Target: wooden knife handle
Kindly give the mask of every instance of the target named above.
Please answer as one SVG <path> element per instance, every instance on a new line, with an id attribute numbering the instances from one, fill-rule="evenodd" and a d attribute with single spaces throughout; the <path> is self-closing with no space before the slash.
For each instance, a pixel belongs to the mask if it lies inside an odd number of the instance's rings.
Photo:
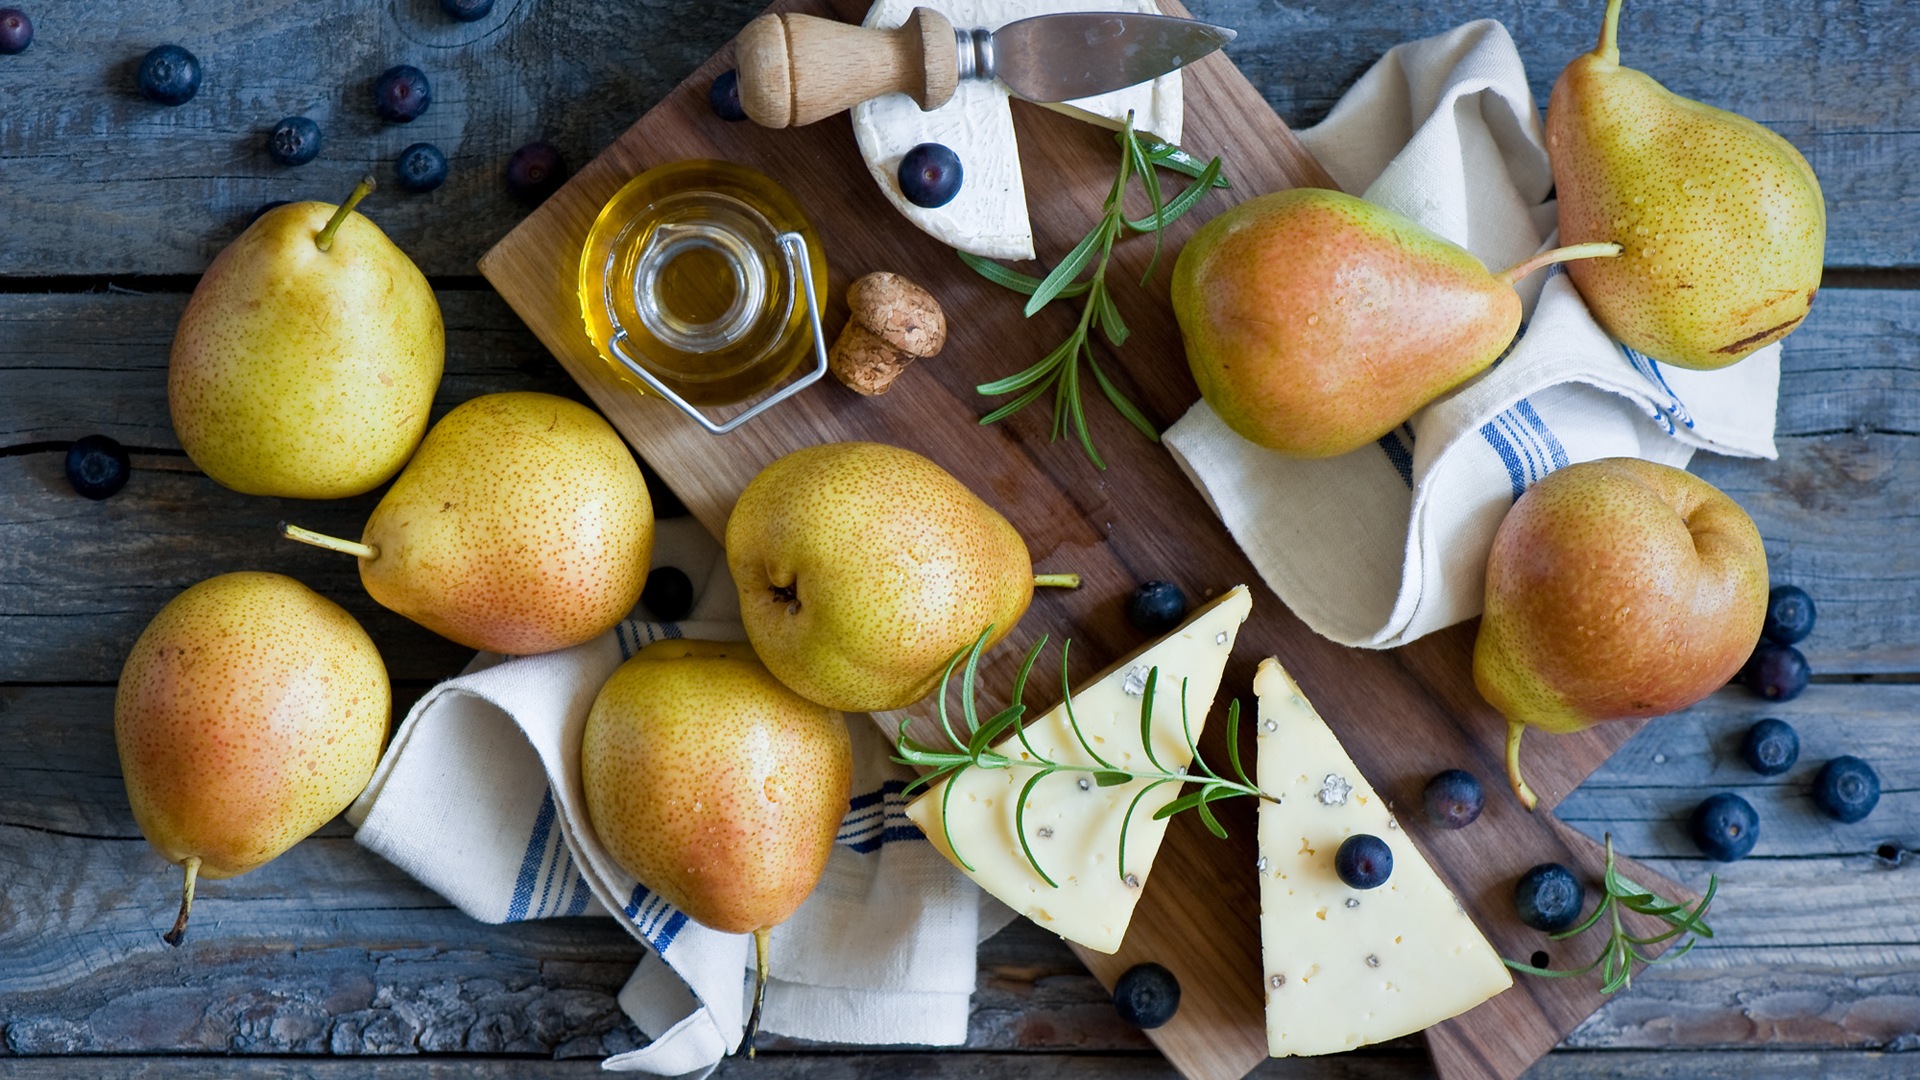
<path id="1" fill-rule="evenodd" d="M 958 83 L 958 46 L 953 26 L 941 13 L 925 7 L 915 9 L 900 28 L 889 30 L 869 29 L 824 18 L 789 14 L 764 14 L 747 25 L 736 40 L 736 61 L 742 107 L 752 121 L 771 128 L 806 125 L 840 112 L 860 102 L 889 93 L 907 93 L 924 109 L 936 108 L 950 99 Z"/>

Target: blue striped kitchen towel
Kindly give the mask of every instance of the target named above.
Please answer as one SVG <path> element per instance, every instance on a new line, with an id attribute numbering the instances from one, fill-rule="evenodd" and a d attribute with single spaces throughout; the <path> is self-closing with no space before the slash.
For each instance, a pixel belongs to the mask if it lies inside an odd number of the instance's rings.
<path id="1" fill-rule="evenodd" d="M 648 948 L 618 999 L 650 1044 L 606 1060 L 607 1068 L 675 1076 L 705 1073 L 740 1044 L 750 986 L 751 938 L 706 930 L 620 869 L 595 839 L 584 813 L 578 751 L 588 710 L 607 676 L 638 648 L 666 636 L 741 641 L 737 597 L 718 547 L 691 518 L 660 523 L 654 564 L 678 566 L 702 584 L 692 618 L 674 625 L 645 620 L 644 609 L 600 639 L 568 650 L 517 659 L 481 654 L 465 673 L 430 690 L 399 727 L 365 794 L 348 810 L 359 840 L 481 921 L 499 923 L 558 916 L 612 915 Z M 937 853 L 905 816 L 902 790 L 911 773 L 889 761 L 891 745 L 866 717 L 848 717 L 854 748 L 853 795 L 821 883 L 796 914 L 771 934 L 771 981 L 762 1024 L 770 1032 L 829 1042 L 950 1045 L 965 1042 L 978 940 L 1010 917 L 969 882 Z"/>
<path id="2" fill-rule="evenodd" d="M 1208 499 L 1269 586 L 1314 630 L 1345 645 L 1395 647 L 1480 613 L 1491 537 L 1509 507 L 1535 480 L 1572 462 L 1627 455 L 1683 468 L 1696 450 L 1771 459 L 1781 358 L 1777 343 L 1717 372 L 1671 368 L 1613 342 L 1594 322 L 1568 276 L 1557 268 L 1522 282 L 1527 317 L 1516 343 L 1493 368 L 1427 407 L 1375 444 L 1332 459 L 1294 461 L 1241 440 L 1201 401 L 1163 437 L 1171 452 Z M 1542 126 L 1517 50 L 1501 23 L 1483 20 L 1392 49 L 1344 96 L 1322 124 L 1298 134 L 1342 188 L 1404 214 L 1469 249 L 1492 269 L 1513 265 L 1554 242 L 1555 206 Z"/>

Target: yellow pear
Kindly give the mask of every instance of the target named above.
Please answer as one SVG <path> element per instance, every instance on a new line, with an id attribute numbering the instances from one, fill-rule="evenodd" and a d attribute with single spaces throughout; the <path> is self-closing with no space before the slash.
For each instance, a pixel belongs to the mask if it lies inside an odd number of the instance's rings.
<path id="1" fill-rule="evenodd" d="M 453 409 L 432 428 L 404 472 L 375 507 L 358 544 L 283 524 L 282 531 L 291 538 L 356 555 L 366 591 L 381 604 L 462 645 L 514 655 L 546 652 L 582 643 L 610 629 L 631 611 L 646 580 L 654 536 L 653 510 L 641 471 L 620 436 L 593 409 L 547 393 L 517 392 L 478 396 Z"/>
<path id="2" fill-rule="evenodd" d="M 610 676 L 591 708 L 582 739 L 581 762 L 585 801 L 592 830 L 619 866 L 694 920 L 717 931 L 755 935 L 758 977 L 747 1039 L 751 1042 L 767 978 L 767 942 L 771 928 L 789 918 L 818 883 L 848 805 L 852 769 L 850 737 L 841 714 L 802 698 L 773 677 L 746 645 L 669 639 L 641 649 Z"/>
<path id="3" fill-rule="evenodd" d="M 175 331 L 168 378 L 168 397 L 174 429 L 187 456 L 212 479 L 242 493 L 318 499 L 351 496 L 371 490 L 398 472 L 422 437 L 444 362 L 444 331 L 436 298 L 422 273 L 372 222 L 352 210 L 373 184 L 367 177 L 344 206 L 305 201 L 268 210 L 216 257 L 198 284 Z"/>
<path id="4" fill-rule="evenodd" d="M 1597 48 L 1566 66 L 1551 92 L 1546 125 L 1563 244 L 1611 240 L 1626 249 L 1620 259 L 1571 265 L 1569 273 L 1599 323 L 1621 342 L 1661 362 L 1697 369 L 1722 368 L 1787 335 L 1805 319 L 1821 281 L 1827 215 L 1819 183 L 1804 157 L 1788 141 L 1745 117 L 1675 95 L 1642 72 L 1620 65 L 1616 36 L 1622 0 L 1609 0 Z"/>
<path id="5" fill-rule="evenodd" d="M 365 788 L 381 753 L 392 711 L 388 674 L 373 643 L 351 614 L 293 579 L 272 573 L 239 572 L 204 580 L 171 600 L 146 627 L 123 666 L 115 703 L 115 735 L 128 798 L 143 835 L 164 857 L 186 869 L 182 903 L 167 943 L 178 946 L 184 934 L 197 876 L 224 880 L 267 863 L 341 812 Z"/>
<path id="6" fill-rule="evenodd" d="M 992 624 L 991 644 L 1004 636 L 1027 610 L 1034 585 L 1068 583 L 1051 575 L 1036 579 L 1025 544 L 1008 521 L 937 464 L 911 451 L 875 442 L 839 442 L 797 450 L 771 463 L 744 489 L 728 521 L 724 543 L 747 634 L 759 658 L 781 681 L 813 701 L 848 712 L 902 708 L 929 694 L 948 661 Z"/>

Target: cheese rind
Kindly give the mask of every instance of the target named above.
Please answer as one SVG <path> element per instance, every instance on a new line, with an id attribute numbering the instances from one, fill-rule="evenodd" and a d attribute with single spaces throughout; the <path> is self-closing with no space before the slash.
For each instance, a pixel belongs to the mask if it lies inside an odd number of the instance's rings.
<path id="1" fill-rule="evenodd" d="M 1258 832 L 1263 974 L 1269 1053 L 1274 1057 L 1334 1053 L 1406 1035 L 1464 1012 L 1512 985 L 1506 966 L 1407 836 L 1290 676 L 1271 658 L 1260 663 L 1253 686 L 1260 705 L 1256 729 L 1258 785 L 1281 801 L 1260 806 Z M 1362 832 L 1385 840 L 1394 858 L 1387 882 L 1371 890 L 1352 889 L 1334 870 L 1335 853 L 1344 838 Z"/>
<path id="2" fill-rule="evenodd" d="M 1130 803 L 1151 785 L 1144 779 L 1104 788 L 1091 782 L 1086 773 L 1062 772 L 1047 776 L 1030 791 L 1023 823 L 1027 841 L 1054 886 L 1037 874 L 1022 848 L 1016 822 L 1017 798 L 1036 770 L 1018 767 L 994 770 L 970 768 L 931 786 L 906 811 L 936 847 L 990 894 L 1047 929 L 1094 950 L 1109 954 L 1119 948 L 1165 833 L 1167 820 L 1153 821 L 1154 812 L 1177 797 L 1183 784 L 1165 783 L 1142 796 L 1126 833 L 1125 878 L 1119 866 L 1121 828 Z M 1236 633 L 1250 610 L 1250 592 L 1241 585 L 1197 613 L 1182 626 L 1072 695 L 1074 721 L 1101 758 L 1117 768 L 1152 771 L 1141 736 L 1142 688 L 1148 671 L 1157 669 L 1151 724 L 1152 756 L 1168 771 L 1190 764 L 1192 756 L 1182 727 L 1181 688 L 1185 682 L 1186 715 L 1196 741 L 1214 700 Z M 1027 744 L 1047 759 L 1064 764 L 1097 764 L 1073 734 L 1064 706 L 1057 706 L 1024 727 Z M 1009 736 L 994 745 L 997 751 L 1015 757 L 1027 756 L 1017 737 Z"/>

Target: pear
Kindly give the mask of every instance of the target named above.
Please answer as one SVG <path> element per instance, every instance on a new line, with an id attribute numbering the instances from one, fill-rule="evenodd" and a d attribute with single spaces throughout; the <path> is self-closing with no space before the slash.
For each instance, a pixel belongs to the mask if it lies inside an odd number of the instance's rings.
<path id="1" fill-rule="evenodd" d="M 194 291 L 175 332 L 168 377 L 168 397 L 175 433 L 192 462 L 217 482 L 242 493 L 317 499 L 361 495 L 389 479 L 401 468 L 423 436 L 444 363 L 444 331 L 436 297 L 418 268 L 370 221 L 352 211 L 374 184 L 368 176 L 341 207 L 309 201 L 268 210 L 214 259 Z"/>
<path id="2" fill-rule="evenodd" d="M 655 532 L 652 507 L 641 471 L 620 436 L 593 409 L 543 393 L 519 392 L 478 396 L 453 409 L 432 428 L 409 465 L 371 513 L 359 544 L 282 523 L 284 535 L 358 556 L 363 585 L 377 602 L 454 641 L 472 648 L 520 656 L 577 645 L 609 630 L 631 611 L 646 580 Z"/>
<path id="3" fill-rule="evenodd" d="M 841 714 L 802 698 L 773 677 L 745 644 L 667 639 L 641 649 L 610 676 L 590 709 L 581 744 L 582 779 L 589 822 L 606 851 L 622 868 L 694 920 L 717 931 L 755 935 L 757 977 L 746 1040 L 750 1046 L 764 999 L 769 932 L 797 909 L 819 881 L 848 805 L 852 767 L 850 738 Z"/>
<path id="4" fill-rule="evenodd" d="M 1619 260 L 1574 264 L 1568 271 L 1598 322 L 1620 341 L 1656 360 L 1698 370 L 1724 367 L 1785 336 L 1804 321 L 1820 284 L 1827 216 L 1819 183 L 1803 156 L 1783 138 L 1745 117 L 1675 95 L 1644 73 L 1620 66 L 1616 36 L 1622 0 L 1610 0 L 1597 48 L 1566 66 L 1551 91 L 1546 126 L 1562 243 L 1613 241 L 1626 250 Z"/>
<path id="5" fill-rule="evenodd" d="M 1343 454 L 1373 442 L 1407 420 L 1417 410 L 1486 368 L 1511 344 L 1521 321 L 1521 301 L 1512 287 L 1521 277 L 1551 263 L 1619 253 L 1616 244 L 1593 244 L 1554 249 L 1494 275 L 1469 252 L 1399 214 L 1337 191 L 1302 188 L 1258 196 L 1211 219 L 1186 242 L 1175 265 L 1171 297 L 1192 372 L 1202 396 L 1230 428 L 1256 445 L 1293 457 L 1316 458 Z"/>
<path id="6" fill-rule="evenodd" d="M 347 611 L 291 578 L 271 573 L 242 572 L 221 575 L 192 586 L 164 606 L 138 638 L 122 670 L 114 710 L 115 736 L 129 802 L 144 837 L 169 861 L 184 867 L 185 881 L 178 919 L 164 940 L 177 947 L 184 935 L 198 878 L 227 879 L 264 865 L 341 812 L 366 786 L 378 761 L 390 722 L 391 696 L 387 672 L 371 639 Z"/>
<path id="7" fill-rule="evenodd" d="M 990 644 L 1004 636 L 1027 610 L 1035 584 L 1078 584 L 1072 574 L 1035 577 L 1025 544 L 1008 521 L 937 464 L 909 450 L 870 442 L 839 442 L 796 450 L 766 466 L 744 489 L 729 518 L 724 542 L 748 637 L 760 659 L 777 678 L 811 700 L 845 712 L 903 708 L 929 694 L 950 659 L 992 625 Z"/>

